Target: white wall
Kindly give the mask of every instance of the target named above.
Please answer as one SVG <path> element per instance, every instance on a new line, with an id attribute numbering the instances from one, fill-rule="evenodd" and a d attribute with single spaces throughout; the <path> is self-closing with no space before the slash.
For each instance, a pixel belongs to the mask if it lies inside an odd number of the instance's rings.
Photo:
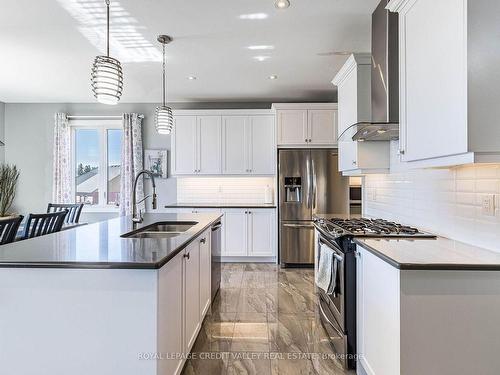
<path id="1" fill-rule="evenodd" d="M 500 165 L 473 165 L 446 169 L 426 169 L 407 171 L 386 175 L 369 175 L 364 178 L 365 198 L 365 215 L 393 220 L 412 225 L 457 240 L 496 251 L 500 251 Z M 486 194 L 496 194 L 496 211 L 494 216 L 483 215 L 481 207 L 482 197 Z M 393 152 L 392 160 L 396 158 Z"/>
<path id="2" fill-rule="evenodd" d="M 0 141 L 4 141 L 5 135 L 5 121 L 4 123 L 5 117 L 5 103 L 1 102 L 0 103 Z M 3 163 L 5 159 L 5 148 L 1 146 L 0 147 L 0 163 Z"/>
<path id="3" fill-rule="evenodd" d="M 31 212 L 43 212 L 52 198 L 52 160 L 54 116 L 55 112 L 64 112 L 73 115 L 118 115 L 125 112 L 137 112 L 146 115 L 143 124 L 143 140 L 145 149 L 165 149 L 170 150 L 170 136 L 158 135 L 154 128 L 154 119 L 153 114 L 157 103 L 120 104 L 116 106 L 108 106 L 95 103 L 83 104 L 67 104 L 63 103 L 33 104 L 5 103 L 5 156 L 6 162 L 16 164 L 20 171 L 20 177 L 13 209 L 14 211 L 24 214 Z M 181 103 L 172 105 L 173 108 L 182 109 L 250 108 L 270 108 L 270 103 Z M 157 181 L 159 206 L 176 201 L 176 183 L 174 178 Z M 99 219 L 101 215 L 89 215 L 85 220 L 94 221 Z M 1 114 L 4 106 L 0 106 L 0 118 L 4 118 Z M 2 133 L 0 119 L 0 138 Z M 102 215 L 103 219 L 110 215 Z"/>

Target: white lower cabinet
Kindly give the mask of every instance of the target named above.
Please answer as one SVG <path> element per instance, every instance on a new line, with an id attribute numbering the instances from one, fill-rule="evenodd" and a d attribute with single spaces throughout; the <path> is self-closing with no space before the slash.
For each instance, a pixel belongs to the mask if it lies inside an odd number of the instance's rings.
<path id="1" fill-rule="evenodd" d="M 230 257 L 274 257 L 276 254 L 276 216 L 275 209 L 224 209 L 224 237 L 223 256 Z"/>
<path id="2" fill-rule="evenodd" d="M 239 209 L 224 209 L 223 226 L 224 239 L 223 252 L 223 256 L 247 256 L 247 210 Z"/>
<path id="3" fill-rule="evenodd" d="M 163 354 L 189 353 L 194 345 L 202 323 L 211 303 L 211 259 L 210 228 L 204 232 L 159 270 L 158 311 L 158 351 Z M 158 374 L 180 374 L 186 358 L 174 357 L 158 361 Z"/>

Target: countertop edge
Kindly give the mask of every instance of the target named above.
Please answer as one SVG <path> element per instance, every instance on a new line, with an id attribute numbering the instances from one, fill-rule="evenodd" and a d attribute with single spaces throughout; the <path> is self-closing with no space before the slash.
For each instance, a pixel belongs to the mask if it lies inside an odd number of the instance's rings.
<path id="1" fill-rule="evenodd" d="M 144 270 L 157 270 L 161 268 L 182 251 L 205 231 L 209 228 L 216 222 L 221 219 L 223 215 L 218 215 L 215 219 L 210 221 L 187 240 L 181 244 L 172 252 L 161 259 L 154 263 L 109 262 L 36 262 L 30 262 L 26 261 L 20 262 L 0 262 L 0 268 L 30 268 L 65 269 L 104 269 L 108 270 L 113 269 Z"/>
<path id="2" fill-rule="evenodd" d="M 392 266 L 401 270 L 436 270 L 475 271 L 500 271 L 500 264 L 461 264 L 439 263 L 427 263 L 423 264 L 407 263 L 400 263 L 383 253 L 359 239 L 354 238 L 353 242 L 362 247 Z"/>

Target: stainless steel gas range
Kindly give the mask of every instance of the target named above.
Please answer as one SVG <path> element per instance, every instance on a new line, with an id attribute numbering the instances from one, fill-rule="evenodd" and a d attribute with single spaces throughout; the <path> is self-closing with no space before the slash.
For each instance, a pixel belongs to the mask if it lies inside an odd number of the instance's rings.
<path id="1" fill-rule="evenodd" d="M 369 219 L 363 218 L 349 219 L 327 216 L 323 217 L 318 216 L 313 220 L 316 231 L 315 240 L 315 269 L 317 270 L 322 248 L 329 248 L 333 253 L 333 259 L 335 263 L 335 288 L 329 293 L 318 287 L 318 302 L 322 324 L 328 333 L 330 341 L 339 359 L 346 368 L 356 368 L 356 362 L 356 250 L 356 246 L 352 240 L 357 237 L 426 238 L 434 238 L 435 236 L 412 227 L 380 219 Z"/>

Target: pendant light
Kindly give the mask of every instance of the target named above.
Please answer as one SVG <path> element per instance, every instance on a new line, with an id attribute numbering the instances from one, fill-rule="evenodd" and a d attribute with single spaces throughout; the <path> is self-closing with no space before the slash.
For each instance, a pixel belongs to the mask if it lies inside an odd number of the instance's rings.
<path id="1" fill-rule="evenodd" d="M 110 0 L 105 0 L 107 11 L 107 28 L 106 51 L 106 56 L 96 56 L 92 69 L 91 76 L 93 94 L 97 101 L 104 104 L 113 105 L 117 104 L 122 94 L 123 84 L 123 76 L 121 64 L 118 60 L 109 56 L 110 12 L 109 8 L 110 4 Z"/>
<path id="2" fill-rule="evenodd" d="M 157 107 L 155 113 L 155 124 L 157 133 L 162 134 L 170 134 L 172 130 L 173 126 L 173 116 L 171 108 L 166 105 L 166 65 L 165 46 L 173 40 L 170 36 L 164 35 L 159 35 L 157 39 L 162 45 L 163 54 L 162 75 L 162 105 Z"/>

